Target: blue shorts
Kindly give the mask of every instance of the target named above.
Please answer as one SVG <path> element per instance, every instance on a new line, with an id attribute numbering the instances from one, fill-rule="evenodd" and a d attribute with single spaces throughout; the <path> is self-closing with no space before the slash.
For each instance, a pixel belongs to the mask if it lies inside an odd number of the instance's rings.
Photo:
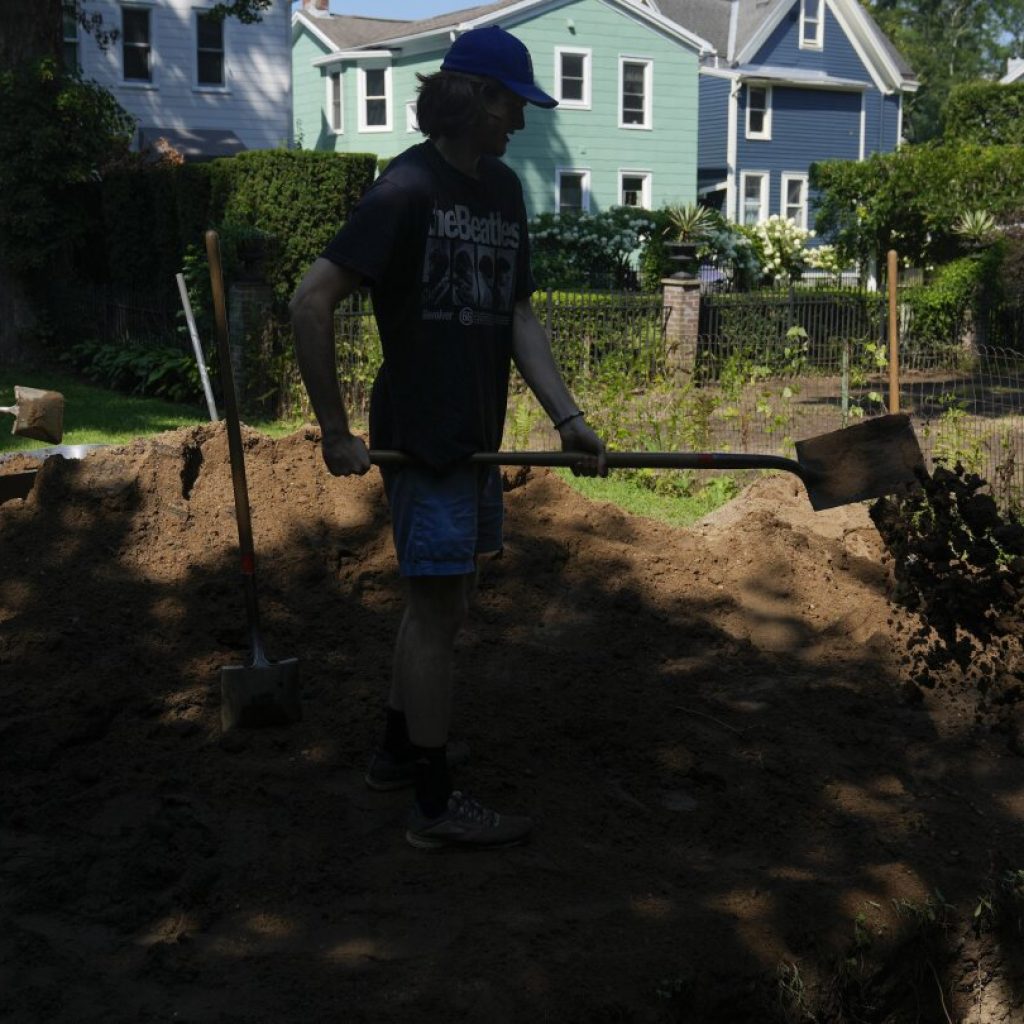
<path id="1" fill-rule="evenodd" d="M 394 540 L 401 576 L 442 576 L 467 574 L 475 571 L 477 555 L 502 550 L 503 493 L 500 467 L 465 464 L 443 475 L 413 467 L 394 469 L 381 468 L 391 512 Z"/>

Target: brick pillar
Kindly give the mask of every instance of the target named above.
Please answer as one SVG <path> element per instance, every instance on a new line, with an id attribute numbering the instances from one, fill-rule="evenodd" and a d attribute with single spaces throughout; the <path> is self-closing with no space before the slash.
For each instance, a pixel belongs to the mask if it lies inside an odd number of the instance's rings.
<path id="1" fill-rule="evenodd" d="M 242 406 L 245 400 L 245 352 L 250 339 L 257 339 L 264 327 L 272 306 L 273 292 L 270 286 L 262 281 L 238 280 L 230 285 L 228 293 L 229 345 L 234 383 L 238 405 Z"/>
<path id="2" fill-rule="evenodd" d="M 700 282 L 695 278 L 667 278 L 662 280 L 666 338 L 666 360 L 670 375 L 681 381 L 691 379 L 695 366 L 698 342 L 700 301 Z"/>

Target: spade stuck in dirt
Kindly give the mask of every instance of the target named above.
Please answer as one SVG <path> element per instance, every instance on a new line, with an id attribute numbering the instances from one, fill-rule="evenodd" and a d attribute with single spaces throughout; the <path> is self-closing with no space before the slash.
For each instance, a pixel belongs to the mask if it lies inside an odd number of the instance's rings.
<path id="1" fill-rule="evenodd" d="M 298 660 L 294 658 L 271 662 L 265 654 L 260 622 L 256 582 L 254 544 L 239 418 L 230 355 L 219 237 L 214 230 L 205 235 L 212 289 L 223 396 L 239 543 L 240 565 L 250 644 L 249 655 L 244 665 L 222 667 L 221 672 L 221 726 L 228 733 L 236 728 L 286 724 L 301 719 Z"/>
<path id="2" fill-rule="evenodd" d="M 53 444 L 60 444 L 63 434 L 64 396 L 59 392 L 16 385 L 14 389 L 15 393 L 15 402 L 14 406 L 0 407 L 0 411 L 14 416 L 15 421 L 11 432 L 16 436 L 38 440 Z"/>

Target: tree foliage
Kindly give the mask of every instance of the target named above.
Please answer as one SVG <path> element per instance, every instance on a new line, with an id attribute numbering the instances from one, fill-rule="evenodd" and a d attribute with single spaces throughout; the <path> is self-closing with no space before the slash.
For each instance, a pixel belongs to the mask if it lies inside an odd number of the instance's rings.
<path id="1" fill-rule="evenodd" d="M 969 142 L 908 146 L 888 155 L 874 155 L 864 162 L 832 161 L 811 165 L 811 184 L 818 192 L 817 232 L 834 240 L 844 257 L 863 262 L 883 255 L 890 247 L 914 263 L 943 262 L 962 249 L 955 227 L 964 212 L 984 209 L 998 218 L 1018 213 L 1024 193 L 1024 148 L 1017 146 L 980 146 Z"/>
<path id="2" fill-rule="evenodd" d="M 30 272 L 46 266 L 65 245 L 84 230 L 83 212 L 71 198 L 76 185 L 95 178 L 103 164 L 127 152 L 134 124 L 107 90 L 65 74 L 51 58 L 0 72 L 0 262 L 14 272 Z"/>
<path id="3" fill-rule="evenodd" d="M 922 83 L 920 91 L 905 98 L 905 131 L 910 141 L 925 141 L 937 137 L 941 132 L 943 111 L 948 97 L 956 85 L 976 80 L 996 77 L 1002 72 L 1006 57 L 1013 55 L 1024 41 L 1024 0 L 862 0 L 863 4 L 906 58 Z"/>
<path id="4" fill-rule="evenodd" d="M 1002 85 L 997 83 L 977 82 L 958 86 L 952 91 L 945 113 L 944 138 L 985 145 L 1024 145 L 1024 82 Z"/>

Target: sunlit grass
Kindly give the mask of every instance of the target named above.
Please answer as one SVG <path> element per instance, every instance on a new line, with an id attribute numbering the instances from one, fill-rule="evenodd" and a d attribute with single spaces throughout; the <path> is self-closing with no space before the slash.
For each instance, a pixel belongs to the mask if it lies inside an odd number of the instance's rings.
<path id="1" fill-rule="evenodd" d="M 172 403 L 159 399 L 125 395 L 82 380 L 63 371 L 0 366 L 0 406 L 14 405 L 14 384 L 58 391 L 65 396 L 63 444 L 126 444 L 137 438 L 207 422 L 209 418 L 199 395 L 196 405 Z M 0 417 L 0 451 L 43 448 L 44 442 L 11 436 L 12 417 Z M 281 436 L 298 428 L 300 421 L 258 420 L 246 417 L 246 424 L 272 436 Z"/>

